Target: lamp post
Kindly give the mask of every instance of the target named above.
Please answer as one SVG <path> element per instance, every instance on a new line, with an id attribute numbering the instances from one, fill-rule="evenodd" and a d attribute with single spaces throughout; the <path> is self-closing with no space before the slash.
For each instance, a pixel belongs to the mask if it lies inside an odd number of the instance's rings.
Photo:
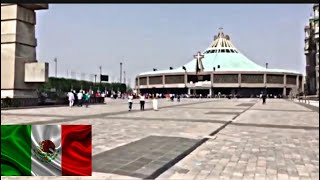
<path id="1" fill-rule="evenodd" d="M 214 82 L 213 78 L 214 80 L 214 74 L 216 69 L 217 68 L 213 67 L 212 80 L 211 78 L 212 86 L 212 92 L 211 97 L 215 98 L 214 97 L 214 89 L 213 87 L 214 85 L 213 86 Z"/>
<path id="2" fill-rule="evenodd" d="M 182 69 L 184 70 L 185 74 L 185 88 L 187 88 L 188 78 L 187 74 L 187 70 L 185 66 L 183 66 Z M 189 92 L 186 93 L 191 94 Z"/>
<path id="3" fill-rule="evenodd" d="M 54 59 L 55 65 L 55 77 L 57 77 L 57 58 Z"/>
<path id="4" fill-rule="evenodd" d="M 102 66 L 100 64 L 99 68 L 100 72 L 100 86 L 101 84 L 101 80 L 102 70 Z"/>
<path id="5" fill-rule="evenodd" d="M 216 70 L 216 67 L 213 67 L 213 77 L 214 79 L 214 74 Z M 214 96 L 214 89 L 212 89 L 212 96 Z M 217 69 L 220 69 L 221 66 L 219 65 L 217 65 Z M 212 78 L 213 84 L 214 82 Z"/>
<path id="6" fill-rule="evenodd" d="M 122 64 L 124 63 L 120 62 L 120 83 L 122 83 Z"/>
<path id="7" fill-rule="evenodd" d="M 123 71 L 124 80 L 124 84 L 126 84 L 126 71 Z"/>
<path id="8" fill-rule="evenodd" d="M 94 78 L 95 76 L 94 85 L 94 89 L 96 86 L 96 79 L 97 75 L 95 73 Z"/>

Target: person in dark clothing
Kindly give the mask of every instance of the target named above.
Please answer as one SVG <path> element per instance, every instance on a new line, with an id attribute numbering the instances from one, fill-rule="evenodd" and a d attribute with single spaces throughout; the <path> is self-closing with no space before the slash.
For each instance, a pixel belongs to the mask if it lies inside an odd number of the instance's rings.
<path id="1" fill-rule="evenodd" d="M 262 104 L 266 104 L 266 94 L 263 94 L 262 96 L 262 100 L 263 100 Z"/>
<path id="2" fill-rule="evenodd" d="M 177 102 L 180 102 L 180 95 L 177 95 Z"/>
<path id="3" fill-rule="evenodd" d="M 77 95 L 75 90 L 72 91 L 72 92 L 74 96 L 74 102 L 73 106 L 77 105 L 78 104 L 78 100 Z"/>
<path id="4" fill-rule="evenodd" d="M 140 97 L 140 110 L 144 111 L 145 99 L 145 95 L 141 94 Z"/>

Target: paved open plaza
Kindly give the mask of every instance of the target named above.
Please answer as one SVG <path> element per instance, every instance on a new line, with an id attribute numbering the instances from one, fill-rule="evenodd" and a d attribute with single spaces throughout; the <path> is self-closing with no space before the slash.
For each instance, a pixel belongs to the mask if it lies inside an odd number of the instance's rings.
<path id="1" fill-rule="evenodd" d="M 28 109 L 2 110 L 1 115 L 1 124 L 93 124 L 92 142 L 93 146 L 93 177 L 81 177 L 81 179 L 247 179 L 319 179 L 319 107 L 313 108 L 309 105 L 300 104 L 293 101 L 281 99 L 267 99 L 267 104 L 263 105 L 259 99 L 182 99 L 181 102 L 170 102 L 166 100 L 159 100 L 159 111 L 152 111 L 151 101 L 146 100 L 146 111 L 139 111 L 138 99 L 134 101 L 133 110 L 129 113 L 126 100 L 111 100 L 105 105 L 93 105 L 88 108 L 82 107 L 52 107 Z M 25 179 L 48 179 L 48 177 L 19 177 Z M 76 177 L 53 177 L 57 179 L 73 179 Z M 17 179 L 17 177 L 2 177 L 2 179 Z"/>

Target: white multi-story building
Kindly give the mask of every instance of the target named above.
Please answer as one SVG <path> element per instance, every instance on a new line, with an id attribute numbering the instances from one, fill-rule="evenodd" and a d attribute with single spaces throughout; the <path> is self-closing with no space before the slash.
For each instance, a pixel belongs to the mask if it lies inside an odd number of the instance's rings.
<path id="1" fill-rule="evenodd" d="M 306 87 L 305 91 L 306 91 L 308 95 L 318 95 L 319 97 L 319 4 L 314 4 L 313 9 L 313 13 L 311 17 L 309 19 L 309 23 L 305 28 L 305 49 L 304 47 L 306 58 Z"/>

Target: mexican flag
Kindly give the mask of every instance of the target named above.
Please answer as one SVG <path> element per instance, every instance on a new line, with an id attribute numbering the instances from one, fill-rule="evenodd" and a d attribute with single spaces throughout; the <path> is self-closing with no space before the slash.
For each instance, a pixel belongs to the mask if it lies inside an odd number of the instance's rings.
<path id="1" fill-rule="evenodd" d="M 92 158 L 91 125 L 1 125 L 1 176 L 91 176 L 92 172 Z"/>

